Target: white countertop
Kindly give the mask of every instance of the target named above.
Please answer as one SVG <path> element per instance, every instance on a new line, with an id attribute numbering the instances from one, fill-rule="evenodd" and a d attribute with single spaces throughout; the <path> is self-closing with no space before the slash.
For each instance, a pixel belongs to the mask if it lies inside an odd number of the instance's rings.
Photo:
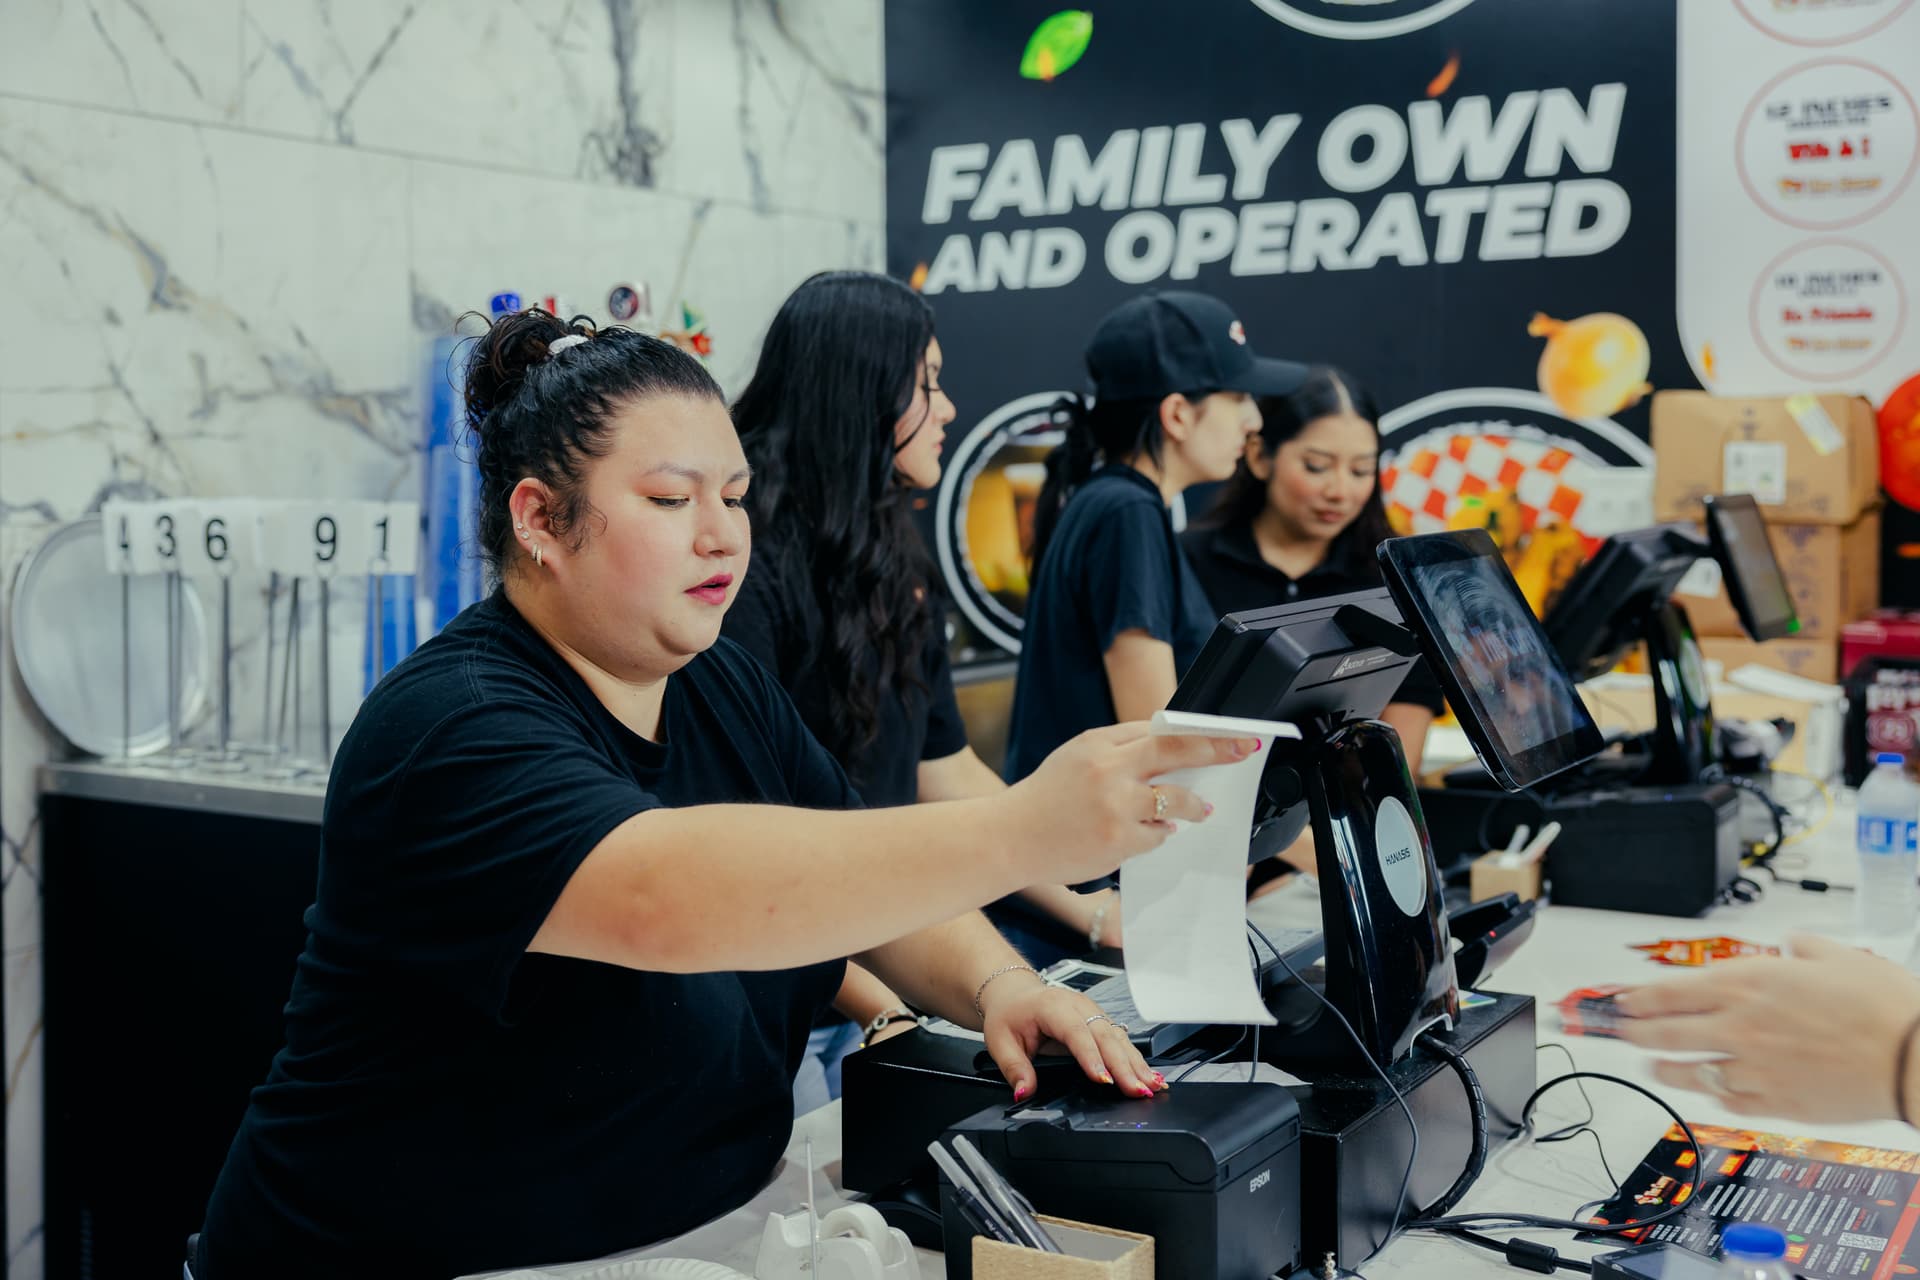
<path id="1" fill-rule="evenodd" d="M 1656 1088 L 1648 1054 L 1618 1041 L 1562 1036 L 1555 1003 L 1576 988 L 1612 983 L 1643 983 L 1669 973 L 1630 946 L 1662 939 L 1726 934 L 1759 943 L 1783 943 L 1794 930 L 1852 939 L 1851 896 L 1771 886 L 1759 903 L 1719 908 L 1698 920 L 1545 906 L 1533 936 L 1511 962 L 1483 984 L 1489 989 L 1533 995 L 1539 1003 L 1539 1039 L 1568 1044 L 1582 1069 L 1613 1074 Z M 804 1149 L 809 1138 L 820 1175 L 821 1212 L 848 1202 L 840 1187 L 840 1106 L 836 1103 L 801 1119 L 774 1181 L 748 1205 L 674 1242 L 553 1273 L 579 1277 L 608 1262 L 633 1258 L 686 1257 L 722 1262 L 750 1276 L 767 1215 L 791 1212 L 805 1201 Z M 1483 1175 L 1456 1211 L 1509 1210 L 1565 1217 L 1581 1204 L 1612 1193 L 1592 1140 L 1581 1140 L 1543 1147 L 1516 1140 L 1494 1150 Z M 1369 1280 L 1431 1280 L 1433 1276 L 1514 1275 L 1498 1255 L 1433 1235 L 1405 1235 L 1363 1268 Z M 1669 1126 L 1666 1115 L 1640 1096 L 1602 1083 L 1586 1082 L 1608 1158 L 1617 1172 L 1630 1170 Z M 1823 1127 L 1731 1114 L 1708 1096 L 1662 1091 L 1689 1121 L 1790 1133 L 1899 1149 L 1913 1148 L 1917 1135 L 1896 1121 Z M 1782 853 L 1805 855 L 1807 868 L 1797 873 L 1849 884 L 1853 880 L 1852 810 L 1845 798 L 1824 826 Z M 1580 1118 L 1586 1105 L 1571 1083 L 1541 1101 L 1539 1115 L 1548 1128 Z M 1569 1234 L 1499 1232 L 1500 1239 L 1523 1233 L 1551 1244 L 1568 1256 L 1583 1257 L 1613 1246 L 1575 1243 Z M 1564 1055 L 1550 1049 L 1539 1056 L 1538 1076 L 1543 1082 L 1567 1069 Z M 938 1252 L 920 1251 L 922 1280 L 944 1280 L 945 1267 Z M 1822 804 L 1815 798 L 1808 807 L 1816 817 Z"/>

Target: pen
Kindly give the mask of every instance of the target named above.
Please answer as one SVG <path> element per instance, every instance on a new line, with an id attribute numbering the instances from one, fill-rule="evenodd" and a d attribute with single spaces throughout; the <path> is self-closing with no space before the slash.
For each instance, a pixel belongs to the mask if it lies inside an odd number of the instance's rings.
<path id="1" fill-rule="evenodd" d="M 955 1136 L 953 1147 L 984 1188 L 992 1201 L 1030 1247 L 1045 1252 L 1061 1254 L 1059 1245 L 1018 1201 L 1018 1195 L 1004 1176 L 987 1161 L 965 1136 Z"/>
<path id="2" fill-rule="evenodd" d="M 984 1198 L 971 1177 L 938 1142 L 929 1143 L 928 1151 L 954 1188 L 956 1203 L 967 1220 L 977 1233 L 1000 1242 L 1021 1245 L 1026 1244 Z"/>

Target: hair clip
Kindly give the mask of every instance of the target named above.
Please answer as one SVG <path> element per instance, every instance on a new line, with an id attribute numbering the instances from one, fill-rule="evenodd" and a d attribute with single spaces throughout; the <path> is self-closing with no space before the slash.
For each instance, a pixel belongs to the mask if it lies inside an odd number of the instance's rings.
<path id="1" fill-rule="evenodd" d="M 550 343 L 547 352 L 547 358 L 551 359 L 568 348 L 586 343 L 588 340 L 587 336 L 575 333 L 570 333 Z"/>

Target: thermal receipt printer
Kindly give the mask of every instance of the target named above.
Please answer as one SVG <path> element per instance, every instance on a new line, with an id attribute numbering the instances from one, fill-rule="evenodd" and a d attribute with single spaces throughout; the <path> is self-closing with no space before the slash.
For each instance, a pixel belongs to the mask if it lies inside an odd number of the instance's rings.
<path id="1" fill-rule="evenodd" d="M 990 1107 L 954 1125 L 1043 1214 L 1150 1235 L 1155 1239 L 1156 1272 L 1162 1276 L 1260 1280 L 1292 1271 L 1301 1260 L 1300 1113 L 1289 1088 L 1273 1083 L 1185 1083 L 1150 1100 L 1076 1094 L 1039 1105 Z M 971 1280 L 971 1231 L 954 1203 L 952 1188 L 942 1182 L 941 1195 L 945 1253 L 949 1280 Z"/>

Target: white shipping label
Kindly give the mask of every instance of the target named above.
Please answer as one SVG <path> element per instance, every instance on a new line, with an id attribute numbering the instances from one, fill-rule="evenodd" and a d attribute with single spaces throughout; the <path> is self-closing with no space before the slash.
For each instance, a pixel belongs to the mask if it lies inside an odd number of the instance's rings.
<path id="1" fill-rule="evenodd" d="M 1787 489 L 1786 445 L 1780 442 L 1736 441 L 1725 444 L 1723 452 L 1723 492 L 1749 493 L 1761 505 L 1778 505 L 1785 502 Z"/>

